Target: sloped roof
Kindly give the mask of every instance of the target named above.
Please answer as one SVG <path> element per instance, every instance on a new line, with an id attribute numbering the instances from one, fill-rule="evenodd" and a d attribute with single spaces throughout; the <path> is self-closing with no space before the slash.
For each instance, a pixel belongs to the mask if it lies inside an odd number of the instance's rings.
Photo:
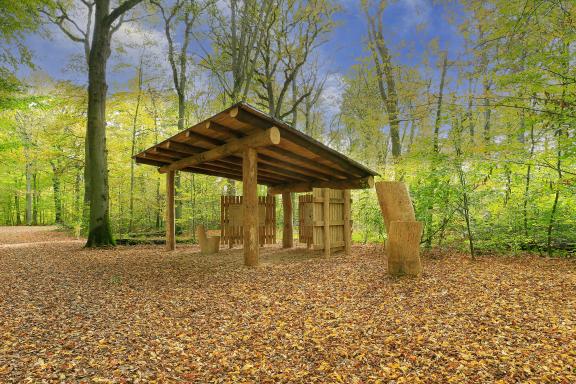
<path id="1" fill-rule="evenodd" d="M 246 103 L 238 103 L 195 125 L 133 156 L 137 163 L 161 167 L 167 166 L 179 160 L 205 152 L 233 141 L 273 127 L 277 127 L 281 138 L 279 144 L 258 148 L 258 183 L 270 186 L 304 183 L 314 186 L 321 186 L 327 182 L 352 180 L 375 176 L 377 173 L 283 122 L 276 119 Z M 220 159 L 205 162 L 181 169 L 183 171 L 234 179 L 242 181 L 242 153 L 237 153 Z"/>

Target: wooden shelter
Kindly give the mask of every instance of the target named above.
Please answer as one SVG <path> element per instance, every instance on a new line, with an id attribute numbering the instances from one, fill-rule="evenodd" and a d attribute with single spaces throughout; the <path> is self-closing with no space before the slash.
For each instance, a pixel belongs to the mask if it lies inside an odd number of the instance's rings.
<path id="1" fill-rule="evenodd" d="M 285 214 L 285 233 L 291 233 L 291 204 L 287 203 L 291 192 L 312 192 L 313 188 L 350 189 L 372 188 L 373 178 L 377 173 L 299 131 L 245 103 L 238 103 L 207 119 L 141 152 L 134 156 L 136 163 L 157 166 L 160 173 L 167 173 L 167 212 L 166 216 L 167 248 L 171 250 L 175 248 L 174 172 L 183 171 L 239 180 L 243 181 L 243 195 L 242 204 L 244 211 L 257 212 L 258 207 L 257 184 L 268 185 L 268 194 L 283 194 Z M 259 253 L 258 215 L 243 215 L 243 236 L 245 265 L 257 265 Z"/>

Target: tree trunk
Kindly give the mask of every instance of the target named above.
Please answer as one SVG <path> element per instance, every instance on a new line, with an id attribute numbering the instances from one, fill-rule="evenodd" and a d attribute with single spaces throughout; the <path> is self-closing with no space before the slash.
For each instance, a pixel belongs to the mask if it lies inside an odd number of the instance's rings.
<path id="1" fill-rule="evenodd" d="M 182 216 L 182 199 L 180 198 L 181 180 L 181 172 L 176 172 L 175 179 L 175 210 L 176 230 L 176 234 L 182 234 L 182 226 L 181 222 Z M 181 133 L 185 128 L 185 98 L 184 94 L 178 94 L 178 129 Z"/>
<path id="2" fill-rule="evenodd" d="M 32 225 L 32 207 L 33 203 L 32 198 L 32 184 L 31 163 L 27 160 L 25 168 L 26 186 L 26 206 L 25 217 L 26 225 Z"/>
<path id="3" fill-rule="evenodd" d="M 15 201 L 16 219 L 16 225 L 21 225 L 22 223 L 21 219 L 20 206 L 20 201 L 18 191 L 16 191 L 14 197 Z"/>
<path id="4" fill-rule="evenodd" d="M 443 94 L 445 83 L 445 79 L 447 68 L 447 52 L 444 52 L 442 61 L 441 74 L 439 88 L 439 93 L 434 127 L 433 138 L 432 159 L 431 163 L 430 178 L 433 189 L 431 193 L 435 194 L 438 178 L 436 175 L 436 171 L 439 151 L 439 131 L 441 123 Z M 430 199 L 430 204 L 427 208 L 427 213 L 425 221 L 426 233 L 426 238 L 425 245 L 427 249 L 430 249 L 432 245 L 434 213 L 433 199 Z"/>
<path id="5" fill-rule="evenodd" d="M 462 157 L 463 153 L 461 148 L 462 138 L 462 133 L 463 127 L 461 121 L 457 123 L 455 130 L 454 148 L 456 153 L 456 166 L 461 189 L 462 191 L 462 214 L 465 219 L 469 245 L 470 254 L 473 259 L 475 258 L 475 250 L 471 223 L 469 197 L 467 190 L 466 174 L 463 168 L 463 161 Z"/>
<path id="6" fill-rule="evenodd" d="M 39 200 L 40 198 L 39 193 L 39 189 L 37 173 L 35 171 L 32 176 L 33 180 L 33 200 L 32 221 L 32 225 L 38 225 L 38 214 Z"/>
<path id="7" fill-rule="evenodd" d="M 138 91 L 135 110 L 132 123 L 131 157 L 133 157 L 136 153 L 136 148 L 137 126 L 140 105 L 142 93 L 143 73 L 143 56 L 141 56 L 139 65 L 137 78 L 138 84 Z M 134 218 L 134 192 L 135 170 L 135 162 L 136 161 L 132 160 L 130 170 L 130 190 L 129 213 L 129 232 L 132 233 L 133 232 Z"/>
<path id="8" fill-rule="evenodd" d="M 53 184 L 53 197 L 54 201 L 55 219 L 56 224 L 62 224 L 62 204 L 61 199 L 60 180 L 60 176 L 57 168 L 54 162 L 50 162 L 52 168 L 53 174 L 52 180 Z"/>
<path id="9" fill-rule="evenodd" d="M 110 27 L 106 20 L 109 10 L 109 0 L 101 0 L 96 3 L 96 11 L 92 44 L 89 60 L 88 105 L 87 126 L 88 145 L 90 149 L 87 156 L 88 161 L 90 181 L 90 217 L 88 238 L 86 247 L 97 247 L 114 245 L 109 218 L 109 193 L 106 143 L 106 98 L 107 94 L 106 71 L 107 61 L 110 54 Z"/>
<path id="10" fill-rule="evenodd" d="M 82 212 L 80 211 L 81 207 L 80 191 L 81 177 L 81 169 L 77 168 L 74 185 L 74 219 L 77 223 L 81 223 L 82 219 Z"/>
<path id="11" fill-rule="evenodd" d="M 555 222 L 555 219 L 559 203 L 560 191 L 560 187 L 562 180 L 563 176 L 561 166 L 561 155 L 562 157 L 561 142 L 562 131 L 560 127 L 556 132 L 557 138 L 557 153 L 556 170 L 558 176 L 556 186 L 555 196 L 551 211 L 550 216 L 547 232 L 547 252 L 549 256 L 552 256 L 553 251 L 552 248 L 552 233 Z"/>

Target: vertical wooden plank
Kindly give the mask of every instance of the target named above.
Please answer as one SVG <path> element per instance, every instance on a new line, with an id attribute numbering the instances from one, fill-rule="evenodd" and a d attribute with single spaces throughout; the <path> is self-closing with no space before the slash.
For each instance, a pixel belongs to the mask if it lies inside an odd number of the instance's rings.
<path id="1" fill-rule="evenodd" d="M 166 210 L 166 249 L 170 251 L 175 249 L 175 187 L 174 183 L 175 177 L 175 171 L 170 171 L 166 173 L 166 195 L 167 199 Z"/>
<path id="2" fill-rule="evenodd" d="M 282 248 L 293 248 L 293 233 L 292 216 L 293 212 L 292 207 L 291 192 L 282 193 L 282 201 L 284 217 L 283 231 Z"/>
<path id="3" fill-rule="evenodd" d="M 248 148 L 243 151 L 243 160 L 242 164 L 243 174 L 243 231 L 244 264 L 248 266 L 257 266 L 259 261 L 258 217 L 257 175 L 257 151 L 252 148 Z"/>
<path id="4" fill-rule="evenodd" d="M 225 234 L 225 229 L 224 220 L 225 214 L 224 216 L 225 205 L 224 196 L 221 196 L 221 201 L 220 224 L 220 239 L 222 244 L 224 244 Z"/>
<path id="5" fill-rule="evenodd" d="M 330 222 L 330 188 L 324 188 L 323 193 L 323 217 L 324 225 L 323 232 L 324 254 L 325 257 L 329 257 L 331 249 Z"/>
<path id="6" fill-rule="evenodd" d="M 344 200 L 343 209 L 344 231 L 345 254 L 349 255 L 351 251 L 351 237 L 352 233 L 351 226 L 351 194 L 349 189 L 345 190 L 343 194 Z"/>

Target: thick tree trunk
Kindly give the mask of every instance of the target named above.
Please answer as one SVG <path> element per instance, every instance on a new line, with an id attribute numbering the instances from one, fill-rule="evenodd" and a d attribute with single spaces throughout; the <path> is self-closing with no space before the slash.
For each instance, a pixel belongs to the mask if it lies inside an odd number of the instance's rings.
<path id="1" fill-rule="evenodd" d="M 86 247 L 97 247 L 114 245 L 109 219 L 109 196 L 106 139 L 106 97 L 107 93 L 106 72 L 107 61 L 110 54 L 110 26 L 106 23 L 109 7 L 109 0 L 101 0 L 96 3 L 96 12 L 92 44 L 89 61 L 88 105 L 87 128 L 88 143 L 90 150 L 87 157 L 88 161 L 91 193 L 90 198 L 90 218 L 88 238 Z"/>
<path id="2" fill-rule="evenodd" d="M 81 216 L 81 229 L 82 233 L 86 233 L 87 229 L 89 225 L 90 217 L 90 209 L 91 189 L 90 184 L 91 180 L 89 171 L 90 171 L 89 161 L 90 153 L 89 147 L 88 134 L 86 134 L 85 143 L 85 157 L 83 174 L 84 180 L 84 191 L 83 204 Z"/>

